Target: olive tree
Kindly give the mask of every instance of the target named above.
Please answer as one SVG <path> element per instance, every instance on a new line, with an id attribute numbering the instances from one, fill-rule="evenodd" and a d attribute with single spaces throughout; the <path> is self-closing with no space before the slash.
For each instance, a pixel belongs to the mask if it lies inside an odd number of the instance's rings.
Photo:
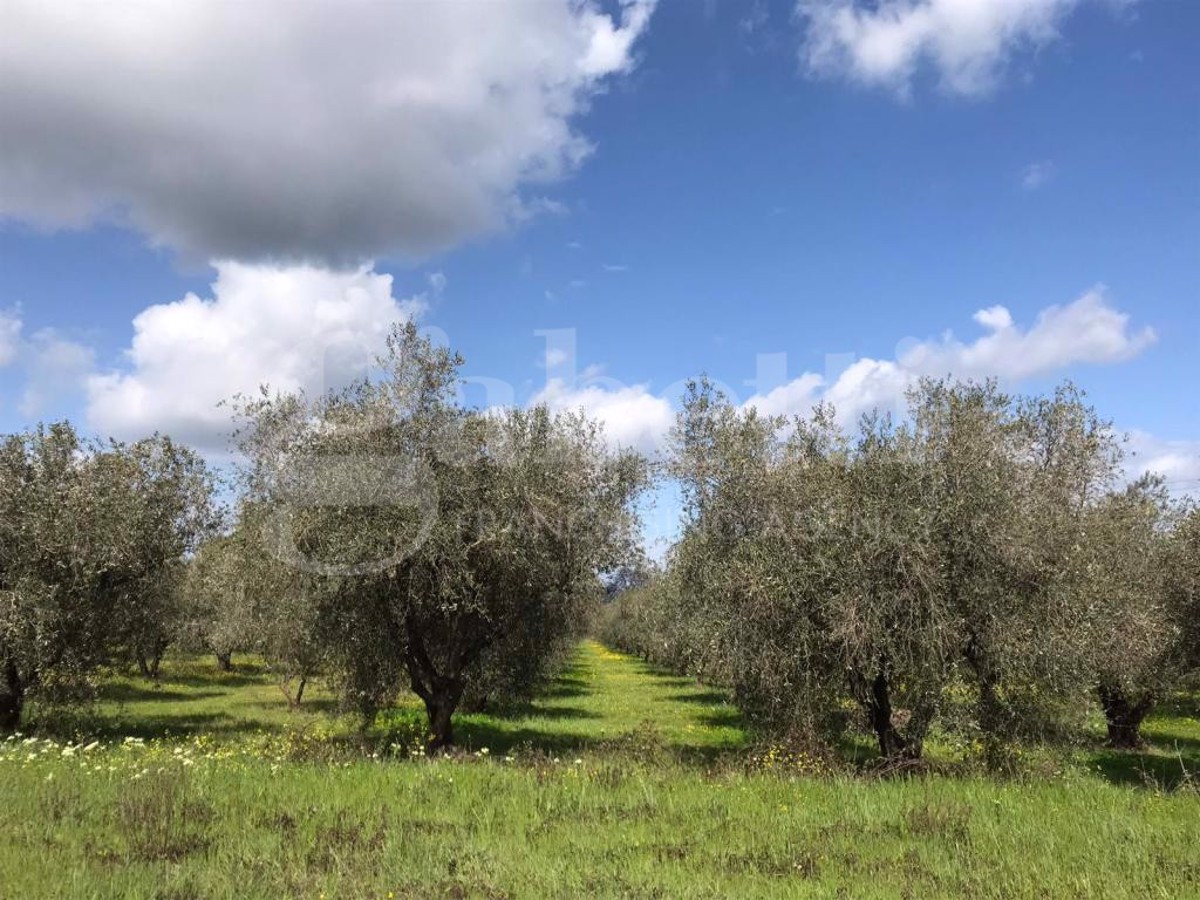
<path id="1" fill-rule="evenodd" d="M 1181 647 L 1184 664 L 1190 672 L 1200 669 L 1200 507 L 1193 503 L 1185 510 L 1181 511 L 1177 524 L 1172 533 L 1168 558 L 1170 566 L 1169 595 L 1173 615 L 1181 631 Z"/>
<path id="2" fill-rule="evenodd" d="M 845 435 L 831 407 L 818 407 L 809 418 L 788 422 L 737 409 L 710 386 L 700 382 L 687 397 L 676 434 L 675 470 L 689 499 L 687 530 L 671 562 L 681 584 L 682 616 L 709 622 L 708 651 L 724 660 L 724 674 L 745 710 L 768 726 L 795 731 L 827 731 L 840 725 L 841 699 L 848 694 L 858 704 L 886 759 L 919 757 L 923 738 L 936 711 L 938 693 L 951 675 L 955 653 L 940 590 L 930 480 L 912 431 L 875 416 L 864 420 L 856 437 Z"/>
<path id="3" fill-rule="evenodd" d="M 97 460 L 97 466 L 114 465 L 124 469 L 118 477 L 127 478 L 127 516 L 123 522 L 123 544 L 128 548 L 126 606 L 116 623 L 119 649 L 136 663 L 143 676 L 156 678 L 165 649 L 180 636 L 186 620 L 186 605 L 183 590 L 187 555 L 191 554 L 205 535 L 215 532 L 221 517 L 213 502 L 213 477 L 199 456 L 165 437 L 154 437 L 126 445 L 112 444 Z"/>
<path id="4" fill-rule="evenodd" d="M 225 672 L 231 671 L 233 653 L 259 649 L 256 624 L 246 590 L 245 562 L 235 535 L 217 535 L 205 542 L 187 565 L 182 590 L 185 623 L 183 627 L 185 646 L 197 652 L 211 652 L 216 657 L 218 668 Z"/>
<path id="5" fill-rule="evenodd" d="M 1093 646 L 1098 700 L 1106 718 L 1109 743 L 1118 748 L 1135 748 L 1141 745 L 1140 725 L 1162 695 L 1179 679 L 1186 665 L 1182 628 L 1171 600 L 1171 520 L 1174 514 L 1160 479 L 1145 478 L 1095 504 L 1088 517 L 1084 590 L 1095 613 Z"/>
<path id="6" fill-rule="evenodd" d="M 161 653 L 181 563 L 214 520 L 211 504 L 211 481 L 201 459 L 165 438 L 154 438 L 132 445 L 87 443 L 68 424 L 60 423 L 7 437 L 0 447 L 0 663 L 4 677 L 0 692 L 0 727 L 17 727 L 28 697 L 38 691 L 50 696 L 75 686 L 98 665 L 130 652 L 141 655 L 149 668 Z"/>
<path id="7" fill-rule="evenodd" d="M 938 566 L 932 540 L 931 481 L 921 463 L 913 434 L 877 417 L 863 421 L 858 437 L 847 436 L 828 405 L 790 422 L 736 407 L 709 383 L 701 381 L 690 387 L 675 431 L 671 473 L 680 480 L 686 502 L 685 535 L 671 556 L 671 581 L 677 586 L 673 616 L 638 596 L 634 613 L 653 611 L 664 628 L 673 619 L 686 623 L 675 630 L 691 637 L 698 674 L 728 682 L 744 711 L 770 728 L 796 732 L 826 732 L 841 726 L 842 699 L 848 695 L 859 705 L 886 758 L 917 757 L 950 663 L 938 590 Z"/>
<path id="8" fill-rule="evenodd" d="M 459 356 L 426 340 L 409 324 L 392 333 L 379 377 L 322 398 L 265 395 L 243 404 L 246 498 L 264 511 L 258 534 L 274 558 L 311 578 L 320 607 L 319 626 L 330 663 L 348 701 L 368 717 L 406 685 L 422 699 L 428 715 L 431 750 L 453 742 L 452 717 L 471 685 L 503 674 L 521 684 L 542 674 L 544 657 L 558 648 L 602 594 L 600 573 L 628 559 L 634 539 L 633 500 L 645 477 L 645 463 L 634 454 L 608 452 L 597 426 L 576 413 L 553 414 L 545 409 L 489 411 L 468 410 L 458 399 Z"/>
<path id="9" fill-rule="evenodd" d="M 254 652 L 262 656 L 291 708 L 299 708 L 308 684 L 325 667 L 320 618 L 322 583 L 307 573 L 272 557 L 260 538 L 263 511 L 243 503 L 232 531 L 203 543 L 189 567 L 186 589 L 190 611 L 190 629 L 193 643 L 215 654 L 222 671 L 231 671 L 233 652 Z"/>
<path id="10" fill-rule="evenodd" d="M 770 528 L 777 508 L 769 488 L 772 467 L 780 449 L 775 436 L 783 420 L 736 410 L 725 395 L 705 379 L 690 383 L 672 437 L 672 453 L 665 469 L 679 483 L 684 505 L 684 532 L 669 559 L 671 597 L 677 608 L 664 619 L 680 622 L 673 641 L 679 658 L 673 663 L 695 675 L 732 687 L 746 711 L 765 719 L 780 720 L 792 698 L 770 686 L 776 678 L 786 681 L 790 676 L 772 658 L 777 646 L 771 639 L 802 623 L 798 618 L 779 619 L 780 611 L 772 605 L 785 572 L 773 568 L 766 553 L 758 552 L 758 542 L 780 537 L 779 529 Z M 791 653 L 792 672 L 799 677 L 814 667 Z M 796 586 L 807 587 L 810 583 L 800 579 Z"/>
<path id="11" fill-rule="evenodd" d="M 699 383 L 688 393 L 676 432 L 671 471 L 681 482 L 686 503 L 685 532 L 670 561 L 679 585 L 678 614 L 696 637 L 691 653 L 703 661 L 697 670 L 730 684 L 747 713 L 774 727 L 826 730 L 837 725 L 841 699 L 848 694 L 860 707 L 885 759 L 918 758 L 925 734 L 938 715 L 950 688 L 965 680 L 976 697 L 973 722 L 993 749 L 1019 731 L 1033 731 L 1077 704 L 1093 673 L 1094 613 L 1085 593 L 1086 532 L 1090 511 L 1111 485 L 1119 455 L 1111 430 L 1068 384 L 1049 398 L 1012 398 L 993 384 L 928 380 L 913 388 L 903 422 L 870 415 L 849 433 L 827 406 L 789 423 L 735 407 L 710 385 Z"/>
<path id="12" fill-rule="evenodd" d="M 1200 517 L 1194 505 L 1172 501 L 1161 478 L 1145 476 L 1123 490 L 1115 492 L 1092 510 L 1088 529 L 1087 585 L 1090 601 L 1097 612 L 1094 643 L 1097 695 L 1106 719 L 1109 745 L 1132 750 L 1142 745 L 1141 725 L 1157 704 L 1200 666 Z"/>
<path id="13" fill-rule="evenodd" d="M 1091 614 L 1081 580 L 1088 509 L 1112 486 L 1120 451 L 1110 426 L 1098 418 L 1077 390 L 1068 384 L 1048 398 L 1013 398 L 992 384 L 925 382 L 912 394 L 912 414 L 934 482 L 937 545 L 944 601 L 956 620 L 963 670 L 977 697 L 975 722 L 991 752 L 1016 734 L 1054 727 L 1070 710 L 1082 708 L 1079 699 L 1090 680 Z"/>
<path id="14" fill-rule="evenodd" d="M 616 649 L 638 656 L 658 666 L 678 671 L 687 671 L 686 661 L 691 647 L 691 637 L 688 630 L 692 623 L 679 614 L 679 579 L 675 572 L 669 569 L 652 575 L 646 583 L 623 592 L 606 604 L 597 617 L 595 633 L 602 642 Z"/>
<path id="15" fill-rule="evenodd" d="M 846 672 L 849 689 L 876 738 L 881 756 L 890 762 L 921 757 L 924 739 L 939 709 L 942 693 L 952 680 L 958 655 L 956 618 L 945 600 L 942 565 L 938 550 L 934 479 L 922 462 L 919 438 L 909 427 L 894 427 L 889 419 L 873 416 L 863 419 L 842 479 L 841 512 L 834 522 L 835 540 L 825 561 L 833 569 L 825 616 Z"/>

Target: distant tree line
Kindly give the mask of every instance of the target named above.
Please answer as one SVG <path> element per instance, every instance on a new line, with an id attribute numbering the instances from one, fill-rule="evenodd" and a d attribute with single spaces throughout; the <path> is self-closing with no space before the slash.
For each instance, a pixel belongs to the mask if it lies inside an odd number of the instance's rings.
<path id="1" fill-rule="evenodd" d="M 1151 477 L 1121 485 L 1122 450 L 1117 435 L 1069 384 L 1050 397 L 1012 397 L 993 384 L 926 380 L 912 391 L 903 422 L 873 414 L 847 435 L 828 406 L 790 421 L 737 407 L 705 380 L 691 385 L 673 437 L 668 471 L 682 486 L 686 509 L 684 534 L 651 584 L 622 594 L 607 610 L 602 635 L 610 642 L 661 664 L 731 687 L 740 706 L 766 730 L 829 739 L 845 728 L 848 702 L 874 735 L 885 761 L 917 760 L 930 729 L 939 723 L 978 736 L 990 760 L 1001 761 L 1014 739 L 1069 733 L 1089 708 L 1103 710 L 1113 746 L 1139 746 L 1141 723 L 1157 701 L 1200 665 L 1200 513 L 1189 503 L 1172 502 L 1161 480 Z"/>

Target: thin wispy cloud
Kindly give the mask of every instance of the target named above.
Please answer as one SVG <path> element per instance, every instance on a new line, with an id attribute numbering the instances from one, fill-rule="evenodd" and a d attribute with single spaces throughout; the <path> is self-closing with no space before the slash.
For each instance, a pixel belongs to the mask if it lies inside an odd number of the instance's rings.
<path id="1" fill-rule="evenodd" d="M 570 355 L 567 351 L 556 347 L 550 347 L 546 352 L 542 358 L 537 361 L 539 366 L 548 370 L 556 368 L 569 361 Z"/>
<path id="2" fill-rule="evenodd" d="M 745 15 L 738 21 L 738 29 L 747 37 L 751 36 L 763 29 L 769 21 L 769 15 L 766 7 L 760 0 L 756 0 Z"/>
<path id="3" fill-rule="evenodd" d="M 95 352 L 91 346 L 68 337 L 51 327 L 41 328 L 26 337 L 22 309 L 0 310 L 0 369 L 13 369 L 18 380 L 23 382 L 16 405 L 21 415 L 31 419 L 41 416 L 51 404 L 82 393 L 87 376 L 95 366 Z"/>
<path id="4" fill-rule="evenodd" d="M 1056 173 L 1056 165 L 1051 161 L 1045 160 L 1031 163 L 1023 168 L 1020 175 L 1021 187 L 1026 191 L 1035 191 L 1044 186 L 1053 179 Z"/>

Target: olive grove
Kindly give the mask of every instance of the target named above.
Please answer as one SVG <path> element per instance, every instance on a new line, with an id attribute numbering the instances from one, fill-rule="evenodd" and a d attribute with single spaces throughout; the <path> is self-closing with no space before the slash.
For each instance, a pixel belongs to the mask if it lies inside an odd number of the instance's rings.
<path id="1" fill-rule="evenodd" d="M 678 487 L 685 507 L 681 534 L 662 566 L 650 564 L 641 545 L 636 505 L 656 467 L 637 453 L 612 448 L 584 414 L 536 408 L 476 409 L 462 402 L 458 354 L 434 344 L 411 324 L 395 327 L 372 375 L 322 397 L 268 391 L 235 400 L 241 458 L 233 517 L 217 507 L 214 476 L 199 456 L 162 436 L 127 444 L 84 440 L 65 422 L 6 437 L 0 445 L 0 729 L 20 727 L 30 698 L 49 703 L 81 696 L 97 671 L 124 666 L 154 679 L 168 646 L 214 654 L 224 671 L 238 652 L 261 657 L 293 709 L 320 677 L 366 725 L 407 690 L 424 703 L 431 752 L 454 743 L 454 713 L 529 701 L 595 624 L 607 642 L 729 689 L 750 720 L 769 733 L 830 742 L 858 722 L 888 765 L 911 765 L 937 730 L 968 736 L 991 764 L 1003 764 L 1015 741 L 1075 735 L 1089 714 L 1103 715 L 1110 745 L 1136 749 L 1147 715 L 1200 667 L 1200 511 L 1150 475 L 1127 484 L 1121 439 L 1071 384 L 1044 396 L 1013 396 L 993 382 L 922 381 L 910 391 L 904 416 L 867 415 L 849 429 L 830 405 L 789 420 L 737 406 L 706 380 L 690 383 L 659 473 Z"/>
<path id="2" fill-rule="evenodd" d="M 1001 761 L 1014 738 L 1058 735 L 1077 727 L 1093 696 L 1107 717 L 1111 744 L 1136 747 L 1140 722 L 1164 693 L 1195 665 L 1196 526 L 1152 479 L 1120 487 L 1122 452 L 1118 437 L 1069 384 L 1047 397 L 1012 397 L 994 384 L 926 380 L 913 389 L 902 422 L 871 414 L 848 432 L 828 406 L 791 421 L 736 407 L 707 381 L 692 384 L 679 419 L 667 471 L 681 483 L 686 510 L 683 536 L 671 553 L 667 571 L 649 587 L 627 593 L 607 611 L 605 633 L 611 641 L 660 662 L 731 687 L 743 709 L 767 729 L 830 738 L 846 726 L 845 702 L 853 703 L 886 761 L 919 759 L 929 729 L 939 722 L 976 736 L 991 762 Z"/>

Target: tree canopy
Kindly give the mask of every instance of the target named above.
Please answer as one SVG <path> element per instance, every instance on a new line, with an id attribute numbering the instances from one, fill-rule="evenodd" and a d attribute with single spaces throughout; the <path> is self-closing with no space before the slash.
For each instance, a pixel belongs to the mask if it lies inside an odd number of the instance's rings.
<path id="1" fill-rule="evenodd" d="M 84 442 L 69 424 L 60 423 L 7 437 L 0 447 L 0 661 L 5 677 L 0 689 L 0 727 L 16 727 L 31 693 L 52 697 L 79 687 L 82 679 L 98 665 L 124 655 L 155 659 L 161 654 L 185 558 L 216 525 L 211 476 L 199 456 L 161 436 L 129 444 Z"/>
<path id="2" fill-rule="evenodd" d="M 433 749 L 453 741 L 451 717 L 468 691 L 529 691 L 565 638 L 578 635 L 603 590 L 599 575 L 632 557 L 636 538 L 632 502 L 646 479 L 646 464 L 634 453 L 608 451 L 596 425 L 577 414 L 552 414 L 547 409 L 484 411 L 465 408 L 457 398 L 459 357 L 427 341 L 409 324 L 393 333 L 379 376 L 327 397 L 265 396 L 243 403 L 246 501 L 257 510 L 256 530 L 262 553 L 300 576 L 298 589 L 313 599 L 326 655 L 348 702 L 368 717 L 407 685 L 425 702 Z"/>

